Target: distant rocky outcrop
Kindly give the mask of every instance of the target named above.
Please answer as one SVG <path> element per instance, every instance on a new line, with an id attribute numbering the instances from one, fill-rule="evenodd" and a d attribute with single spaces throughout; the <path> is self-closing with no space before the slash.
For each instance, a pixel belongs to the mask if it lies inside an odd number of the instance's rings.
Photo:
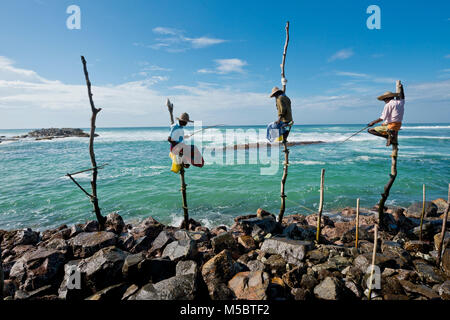
<path id="1" fill-rule="evenodd" d="M 90 137 L 90 135 L 82 130 L 78 128 L 42 128 L 44 129 L 39 129 L 31 131 L 27 134 L 20 136 L 11 137 L 13 139 L 28 138 L 35 138 L 35 140 L 51 140 L 56 138 L 77 137 Z M 98 137 L 98 133 L 93 136 Z"/>

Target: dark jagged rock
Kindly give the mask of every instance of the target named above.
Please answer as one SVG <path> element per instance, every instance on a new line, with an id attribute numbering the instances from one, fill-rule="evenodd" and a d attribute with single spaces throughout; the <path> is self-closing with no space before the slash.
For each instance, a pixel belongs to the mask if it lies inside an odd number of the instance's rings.
<path id="1" fill-rule="evenodd" d="M 176 268 L 176 274 L 177 276 L 181 275 L 192 274 L 197 274 L 199 270 L 198 271 L 198 266 L 196 262 L 191 260 L 186 260 L 188 261 L 181 261 L 177 263 Z"/>
<path id="2" fill-rule="evenodd" d="M 340 300 L 348 297 L 348 290 L 342 281 L 334 277 L 326 277 L 321 283 L 314 288 L 314 293 L 317 298 L 325 300 Z"/>
<path id="3" fill-rule="evenodd" d="M 101 231 L 99 232 L 84 232 L 79 234 L 73 238 L 69 240 L 69 244 L 72 248 L 73 254 L 75 258 L 84 258 L 88 257 L 92 255 L 101 249 L 107 247 L 111 246 L 116 244 L 117 238 L 115 234 L 111 232 Z"/>
<path id="4" fill-rule="evenodd" d="M 243 219 L 239 221 L 239 223 L 244 231 L 247 235 L 251 235 L 253 237 L 257 237 L 262 240 L 267 234 L 270 234 L 277 230 L 278 224 L 273 216 L 266 216 L 262 218 L 254 217 L 256 218 Z"/>
<path id="5" fill-rule="evenodd" d="M 104 301 L 117 301 L 121 299 L 126 291 L 128 287 L 128 285 L 124 283 L 120 283 L 108 287 L 99 291 L 95 293 L 91 296 L 87 298 L 85 299 L 87 300 Z"/>
<path id="6" fill-rule="evenodd" d="M 232 259 L 231 254 L 228 250 L 224 250 L 218 254 L 204 264 L 202 268 L 202 276 L 207 286 L 209 293 L 211 299 L 216 300 L 225 300 L 229 299 L 233 297 L 233 293 L 227 286 L 228 281 L 233 277 L 236 273 L 235 265 Z"/>
<path id="7" fill-rule="evenodd" d="M 295 264 L 299 264 L 305 257 L 307 251 L 312 248 L 312 242 L 307 241 L 293 240 L 278 237 L 267 239 L 263 242 L 261 249 L 262 252 L 266 252 L 270 254 L 278 254 L 282 256 L 288 263 Z"/>
<path id="8" fill-rule="evenodd" d="M 198 251 L 197 250 L 197 246 L 195 240 L 177 240 L 179 241 L 174 241 L 168 244 L 165 248 L 162 254 L 162 257 L 167 257 L 173 261 L 177 261 L 185 259 L 194 259 Z"/>
<path id="9" fill-rule="evenodd" d="M 409 217 L 420 218 L 421 216 L 423 204 L 422 202 L 415 202 L 408 207 L 406 215 Z M 434 217 L 438 216 L 438 208 L 434 203 L 430 201 L 426 201 L 425 204 L 425 217 Z"/>
<path id="10" fill-rule="evenodd" d="M 211 239 L 211 243 L 214 253 L 218 253 L 226 249 L 233 251 L 237 249 L 237 242 L 230 232 L 225 232 Z"/>
<path id="11" fill-rule="evenodd" d="M 115 213 L 111 213 L 106 216 L 105 227 L 106 231 L 109 231 L 119 235 L 122 233 L 125 227 L 125 224 L 122 218 L 119 214 Z"/>
<path id="12" fill-rule="evenodd" d="M 36 138 L 36 140 L 47 139 L 59 138 L 72 137 L 89 137 L 90 135 L 82 130 L 78 128 L 47 128 L 45 129 L 41 129 L 30 131 L 28 134 L 20 136 L 20 138 Z M 95 138 L 99 134 L 94 134 Z"/>

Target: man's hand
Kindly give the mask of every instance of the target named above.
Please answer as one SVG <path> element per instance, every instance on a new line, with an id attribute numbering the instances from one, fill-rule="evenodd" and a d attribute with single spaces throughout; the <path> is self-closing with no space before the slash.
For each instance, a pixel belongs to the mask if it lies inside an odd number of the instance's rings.
<path id="1" fill-rule="evenodd" d="M 367 124 L 368 127 L 372 127 L 375 123 L 373 121 Z"/>

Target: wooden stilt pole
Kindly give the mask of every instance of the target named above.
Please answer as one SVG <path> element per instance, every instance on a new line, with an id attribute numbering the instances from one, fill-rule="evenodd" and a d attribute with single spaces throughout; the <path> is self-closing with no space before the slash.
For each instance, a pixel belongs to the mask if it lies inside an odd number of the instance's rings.
<path id="1" fill-rule="evenodd" d="M 374 245 L 372 257 L 372 261 L 370 277 L 369 283 L 370 283 L 368 295 L 368 300 L 371 300 L 371 296 L 373 284 L 373 278 L 375 266 L 376 256 L 377 247 L 378 237 L 378 227 L 375 223 L 374 232 Z"/>
<path id="2" fill-rule="evenodd" d="M 325 169 L 322 169 L 321 172 L 320 192 L 320 198 L 318 216 L 317 222 L 316 237 L 316 242 L 319 243 L 321 228 L 321 218 L 323 209 L 324 197 L 324 179 Z"/>
<path id="3" fill-rule="evenodd" d="M 286 200 L 285 189 L 285 184 L 287 177 L 288 173 L 289 157 L 289 151 L 287 147 L 287 138 L 285 135 L 282 142 L 283 144 L 283 151 L 285 154 L 285 158 L 283 170 L 283 174 L 281 182 L 281 190 L 280 194 L 281 200 L 281 204 L 280 211 L 278 217 L 278 222 L 281 223 L 284 215 L 286 205 L 285 204 Z M 283 51 L 282 62 L 280 66 L 281 68 L 281 76 L 282 80 L 283 92 L 286 92 L 285 66 L 285 62 L 289 40 L 289 22 L 287 22 L 285 27 L 286 31 L 286 39 Z"/>
<path id="4" fill-rule="evenodd" d="M 379 224 L 380 228 L 384 228 L 385 226 L 384 211 L 385 203 L 389 195 L 390 190 L 396 178 L 397 174 L 397 165 L 398 149 L 398 145 L 396 144 L 392 144 L 392 156 L 391 154 L 392 160 L 390 178 L 390 179 L 384 188 L 384 192 L 385 193 L 381 194 L 381 198 L 379 202 L 378 215 L 379 213 Z"/>
<path id="5" fill-rule="evenodd" d="M 359 198 L 357 199 L 356 212 L 355 225 L 356 231 L 355 248 L 358 249 L 359 231 L 359 218 L 360 204 L 360 200 Z"/>
<path id="6" fill-rule="evenodd" d="M 423 203 L 421 215 L 420 222 L 420 227 L 419 240 L 422 241 L 422 237 L 423 221 L 425 213 L 425 205 L 426 195 L 425 184 L 423 184 Z"/>
<path id="7" fill-rule="evenodd" d="M 184 215 L 184 226 L 186 230 L 189 230 L 189 221 L 188 210 L 186 192 L 186 187 L 184 175 L 185 171 L 183 166 L 180 171 L 181 186 L 182 200 Z"/>
<path id="8" fill-rule="evenodd" d="M 445 239 L 446 227 L 448 216 L 448 215 L 450 208 L 450 183 L 449 185 L 448 198 L 447 202 L 447 206 L 446 210 L 444 214 L 442 225 L 441 233 L 438 248 L 438 252 L 437 265 L 439 266 L 441 262 L 441 258 L 443 246 L 443 243 Z"/>

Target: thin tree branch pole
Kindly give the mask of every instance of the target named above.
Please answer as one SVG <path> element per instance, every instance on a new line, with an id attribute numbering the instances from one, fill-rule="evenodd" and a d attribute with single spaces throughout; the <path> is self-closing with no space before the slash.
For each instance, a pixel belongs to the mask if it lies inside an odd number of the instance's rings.
<path id="1" fill-rule="evenodd" d="M 285 194 L 285 184 L 287 179 L 289 162 L 288 158 L 289 152 L 287 148 L 287 143 L 286 139 L 283 138 L 283 145 L 284 149 L 283 151 L 285 154 L 285 159 L 284 163 L 283 174 L 281 182 L 281 191 L 280 195 L 281 199 L 281 205 L 279 214 L 278 218 L 278 222 L 281 223 L 284 215 L 285 209 L 285 201 L 287 196 Z"/>
<path id="2" fill-rule="evenodd" d="M 68 176 L 82 191 L 91 199 L 92 199 L 92 195 L 87 192 L 72 176 L 71 174 L 66 174 L 66 176 Z"/>
<path id="3" fill-rule="evenodd" d="M 378 205 L 379 223 L 379 227 L 383 229 L 386 227 L 385 222 L 385 217 L 384 213 L 385 203 L 389 195 L 390 190 L 392 186 L 395 181 L 397 174 L 397 168 L 398 146 L 398 140 L 397 143 L 392 143 L 392 152 L 391 156 L 392 160 L 391 167 L 390 179 L 386 185 L 385 185 L 383 194 L 381 194 L 381 198 Z M 396 85 L 396 92 L 399 93 L 401 92 L 401 84 L 400 80 L 397 80 Z"/>
<path id="4" fill-rule="evenodd" d="M 445 239 L 446 227 L 448 216 L 450 208 L 450 183 L 449 185 L 448 198 L 447 203 L 447 207 L 443 217 L 442 228 L 438 246 L 438 254 L 437 263 L 438 267 L 440 265 L 442 252 L 444 239 Z"/>
<path id="5" fill-rule="evenodd" d="M 423 184 L 423 203 L 420 222 L 420 227 L 419 240 L 422 241 L 422 237 L 423 221 L 425 213 L 425 205 L 426 195 L 425 184 Z"/>
<path id="6" fill-rule="evenodd" d="M 96 126 L 95 127 L 97 114 L 101 111 L 101 108 L 96 108 L 92 97 L 93 95 L 91 91 L 91 82 L 90 82 L 85 59 L 84 56 L 81 56 L 82 63 L 85 76 L 89 99 L 92 113 L 91 120 L 90 136 L 89 145 L 89 151 L 91 162 L 93 169 L 91 184 L 92 190 L 92 196 L 91 201 L 93 205 L 95 214 L 97 219 L 99 223 L 100 230 L 104 229 L 104 225 L 107 220 L 101 214 L 100 208 L 98 203 L 97 190 L 97 177 L 98 173 L 94 150 L 94 138 Z"/>
<path id="7" fill-rule="evenodd" d="M 285 29 L 286 29 L 286 39 L 283 52 L 282 61 L 281 66 L 280 64 L 281 70 L 281 75 L 282 79 L 285 79 L 285 62 L 287 51 L 289 40 L 289 21 L 287 21 Z M 282 83 L 282 88 L 283 92 L 286 92 L 286 83 Z"/>
<path id="8" fill-rule="evenodd" d="M 371 296 L 373 284 L 373 279 L 375 264 L 377 247 L 378 237 L 378 227 L 375 223 L 374 230 L 374 245 L 372 257 L 372 261 L 370 277 L 369 283 L 370 283 L 368 295 L 368 300 L 371 300 Z"/>
<path id="9" fill-rule="evenodd" d="M 94 170 L 95 168 L 90 168 L 88 169 L 83 170 L 76 172 L 72 173 L 68 173 L 67 175 L 71 175 L 71 176 L 86 172 Z M 104 164 L 99 166 L 96 169 L 102 169 L 107 165 L 109 164 Z"/>
<path id="10" fill-rule="evenodd" d="M 181 186 L 182 200 L 184 215 L 184 226 L 187 231 L 189 228 L 189 219 L 187 202 L 186 195 L 186 187 L 184 175 L 185 171 L 183 166 L 182 165 L 180 172 Z"/>
<path id="11" fill-rule="evenodd" d="M 358 249 L 359 231 L 359 222 L 360 204 L 360 200 L 361 199 L 357 198 L 356 212 L 355 225 L 356 230 L 355 248 Z"/>
<path id="12" fill-rule="evenodd" d="M 325 169 L 322 169 L 321 172 L 320 192 L 320 198 L 318 215 L 317 224 L 316 237 L 316 241 L 318 244 L 320 240 L 321 224 L 321 218 L 323 209 L 324 197 L 324 179 Z"/>

